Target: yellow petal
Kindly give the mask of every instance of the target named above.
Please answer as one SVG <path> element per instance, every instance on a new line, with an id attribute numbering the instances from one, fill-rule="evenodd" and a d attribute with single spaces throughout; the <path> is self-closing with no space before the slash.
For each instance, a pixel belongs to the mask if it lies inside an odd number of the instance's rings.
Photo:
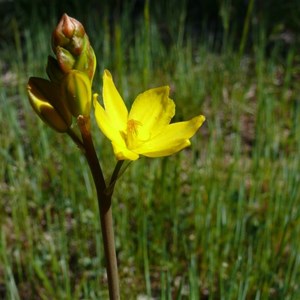
<path id="1" fill-rule="evenodd" d="M 175 105 L 173 101 L 169 98 L 169 89 L 168 85 L 163 87 L 155 88 L 148 90 L 142 94 L 138 95 L 134 102 L 130 111 L 128 119 L 137 121 L 142 124 L 139 134 L 142 136 L 146 136 L 150 134 L 153 136 L 157 134 L 161 129 L 163 127 L 170 123 L 171 120 L 175 113 Z"/>
<path id="2" fill-rule="evenodd" d="M 99 103 L 98 104 L 97 98 L 98 94 L 94 94 L 93 98 L 94 98 L 93 102 L 95 111 L 95 116 L 98 126 L 105 136 L 110 140 L 120 145 L 125 147 L 126 145 L 124 138 L 119 130 L 116 126 L 115 122 L 108 117 L 107 113 Z"/>
<path id="3" fill-rule="evenodd" d="M 124 102 L 120 95 L 115 86 L 111 75 L 109 71 L 105 69 L 103 77 L 103 99 L 105 110 L 109 119 L 115 124 L 115 127 L 124 132 L 126 131 L 127 123 L 128 112 Z"/>
<path id="4" fill-rule="evenodd" d="M 130 150 L 125 146 L 127 145 L 121 145 L 115 142 L 112 142 L 114 153 L 117 159 L 120 160 L 137 160 L 139 157 L 140 156 L 136 153 Z"/>
<path id="5" fill-rule="evenodd" d="M 188 121 L 175 123 L 165 126 L 161 132 L 156 136 L 136 149 L 133 149 L 134 152 L 147 156 L 152 157 L 157 157 L 170 155 L 175 153 L 190 145 L 189 139 L 193 136 L 205 120 L 204 116 L 200 115 Z"/>

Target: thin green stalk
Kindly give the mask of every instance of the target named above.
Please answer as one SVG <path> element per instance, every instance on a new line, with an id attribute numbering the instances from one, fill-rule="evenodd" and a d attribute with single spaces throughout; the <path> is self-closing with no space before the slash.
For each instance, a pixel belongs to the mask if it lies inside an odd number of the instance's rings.
<path id="1" fill-rule="evenodd" d="M 119 173 L 124 162 L 124 160 L 119 160 L 116 165 L 111 177 L 109 184 L 107 188 L 107 193 L 111 195 L 110 196 L 111 198 L 114 188 L 115 184 L 118 178 Z"/>
<path id="2" fill-rule="evenodd" d="M 118 272 L 114 237 L 112 213 L 111 200 L 112 193 L 107 193 L 105 181 L 94 146 L 91 135 L 90 128 L 90 119 L 87 117 L 79 116 L 77 120 L 81 133 L 85 151 L 85 155 L 92 173 L 93 179 L 96 187 L 98 203 L 100 215 L 100 219 L 106 262 L 110 300 L 120 300 L 119 283 Z"/>

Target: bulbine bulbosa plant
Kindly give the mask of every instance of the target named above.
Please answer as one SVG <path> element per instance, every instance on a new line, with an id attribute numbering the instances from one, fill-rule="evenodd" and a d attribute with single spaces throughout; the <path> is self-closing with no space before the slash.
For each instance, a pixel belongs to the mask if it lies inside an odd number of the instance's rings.
<path id="1" fill-rule="evenodd" d="M 110 299 L 120 299 L 119 282 L 114 237 L 112 213 L 112 197 L 115 185 L 124 160 L 137 160 L 140 156 L 153 157 L 159 157 L 171 155 L 190 145 L 190 138 L 194 135 L 205 120 L 204 116 L 200 115 L 188 121 L 169 124 L 175 113 L 175 104 L 169 97 L 169 87 L 165 86 L 151 89 L 138 95 L 129 112 L 115 85 L 111 74 L 108 70 L 104 70 L 103 79 L 102 97 L 92 93 L 92 83 L 96 67 L 96 56 L 83 26 L 79 21 L 64 14 L 52 35 L 52 47 L 55 57 L 49 55 L 46 70 L 49 79 L 33 77 L 29 79 L 27 88 L 30 103 L 37 114 L 44 122 L 58 132 L 68 134 L 85 156 L 90 168 L 96 188 L 108 280 Z M 116 165 L 108 182 L 104 178 L 91 133 L 91 126 L 90 117 L 92 109 L 98 125 L 103 134 L 111 141 L 116 161 Z M 102 104 L 98 103 L 100 98 Z"/>

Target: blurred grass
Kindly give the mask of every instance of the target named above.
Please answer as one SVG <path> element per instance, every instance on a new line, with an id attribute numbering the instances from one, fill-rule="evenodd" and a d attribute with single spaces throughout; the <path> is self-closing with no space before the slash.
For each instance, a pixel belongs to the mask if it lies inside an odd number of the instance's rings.
<path id="1" fill-rule="evenodd" d="M 97 14 L 92 14 L 85 25 L 98 57 L 98 69 L 93 89 L 101 93 L 101 77 L 104 68 L 109 68 L 113 73 L 117 86 L 129 106 L 137 94 L 150 87 L 169 84 L 177 107 L 176 120 L 188 119 L 201 112 L 207 117 L 207 121 L 192 141 L 192 147 L 172 157 L 157 159 L 142 159 L 130 164 L 117 185 L 113 206 L 122 298 L 135 299 L 142 295 L 159 299 L 300 299 L 299 213 L 300 196 L 299 183 L 300 106 L 299 91 L 300 58 L 293 44 L 283 50 L 283 44 L 279 41 L 269 50 L 268 37 L 264 26 L 257 26 L 253 39 L 253 51 L 244 54 L 246 44 L 244 35 L 236 51 L 229 32 L 218 38 L 205 31 L 196 40 L 185 28 L 186 12 L 183 5 L 172 11 L 168 9 L 168 2 L 164 2 L 169 26 L 167 38 L 159 22 L 153 17 L 149 1 L 145 1 L 141 18 L 136 19 L 133 27 L 130 18 L 133 7 L 128 4 L 114 21 L 110 20 L 107 6 L 107 18 L 97 19 Z M 0 299 L 107 299 L 106 278 L 94 186 L 86 163 L 80 153 L 66 136 L 53 132 L 37 119 L 28 102 L 25 90 L 28 76 L 45 76 L 45 64 L 50 50 L 50 34 L 57 20 L 53 17 L 45 25 L 37 14 L 34 27 L 21 28 L 18 19 L 11 20 L 14 43 L 1 48 L 0 117 Z M 106 175 L 110 174 L 115 162 L 109 142 L 104 139 L 94 122 L 93 133 Z M 225 25 L 231 14 L 225 4 L 222 11 Z"/>

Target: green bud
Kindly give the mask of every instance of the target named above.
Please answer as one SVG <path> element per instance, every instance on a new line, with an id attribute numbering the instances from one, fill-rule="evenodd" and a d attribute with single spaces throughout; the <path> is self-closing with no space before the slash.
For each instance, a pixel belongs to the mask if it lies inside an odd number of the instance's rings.
<path id="1" fill-rule="evenodd" d="M 59 132 L 66 132 L 71 125 L 72 117 L 70 113 L 65 106 L 60 95 L 60 89 L 58 85 L 52 82 L 40 78 L 32 77 L 29 80 L 27 87 L 28 95 L 30 103 L 35 111 L 42 120 L 48 125 L 54 129 Z"/>
<path id="2" fill-rule="evenodd" d="M 93 49 L 90 44 L 89 39 L 82 24 L 79 21 L 64 14 L 61 19 L 53 33 L 52 38 L 52 47 L 57 57 L 57 60 L 61 69 L 64 73 L 68 73 L 71 69 L 75 69 L 80 71 L 86 73 L 92 82 L 95 71 L 96 65 L 96 58 Z"/>
<path id="3" fill-rule="evenodd" d="M 75 63 L 75 59 L 69 51 L 59 46 L 58 46 L 56 50 L 56 54 L 58 63 L 61 69 L 64 73 L 68 73 L 69 71 L 73 69 Z"/>
<path id="4" fill-rule="evenodd" d="M 78 57 L 78 58 L 75 62 L 74 68 L 87 74 L 91 81 L 92 82 L 95 73 L 96 65 L 96 57 L 94 52 L 93 49 L 89 43 L 86 46 L 86 52 L 85 50 L 86 55 L 82 55 Z"/>
<path id="5" fill-rule="evenodd" d="M 85 73 L 75 70 L 73 70 L 68 73 L 65 76 L 62 83 L 62 88 L 65 101 L 69 110 L 76 119 L 80 115 L 89 116 L 91 108 L 91 83 L 89 77 Z"/>

